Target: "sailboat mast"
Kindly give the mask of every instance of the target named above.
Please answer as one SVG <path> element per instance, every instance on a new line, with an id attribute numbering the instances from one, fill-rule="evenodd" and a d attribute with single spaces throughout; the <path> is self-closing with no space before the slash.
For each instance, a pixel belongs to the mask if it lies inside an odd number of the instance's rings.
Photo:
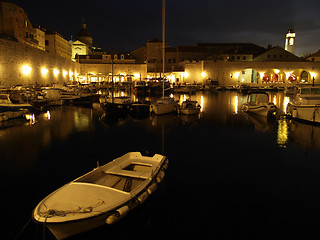
<path id="1" fill-rule="evenodd" d="M 163 83 L 163 100 L 164 98 L 164 91 L 165 83 L 164 85 L 165 77 L 165 0 L 162 0 L 162 67 Z"/>

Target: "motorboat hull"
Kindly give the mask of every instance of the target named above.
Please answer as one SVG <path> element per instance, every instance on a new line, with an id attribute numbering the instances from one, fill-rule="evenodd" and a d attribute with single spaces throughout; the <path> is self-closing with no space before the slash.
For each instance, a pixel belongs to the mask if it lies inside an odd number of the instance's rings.
<path id="1" fill-rule="evenodd" d="M 150 111 L 156 114 L 156 115 L 160 115 L 167 114 L 174 112 L 177 110 L 177 107 L 175 103 L 155 103 L 157 104 L 152 104 L 150 107 Z"/>
<path id="2" fill-rule="evenodd" d="M 190 115 L 194 115 L 199 113 L 200 112 L 200 108 L 181 108 L 180 111 L 181 114 Z"/>
<path id="3" fill-rule="evenodd" d="M 75 221 L 60 223 L 48 223 L 44 225 L 52 232 L 52 233 L 58 240 L 67 238 L 81 233 L 86 232 L 104 225 L 107 223 L 105 221 L 109 215 L 106 213 L 95 217 L 83 220 Z"/>
<path id="4" fill-rule="evenodd" d="M 291 113 L 292 118 L 308 122 L 312 123 L 316 123 L 319 124 L 320 122 L 320 105 L 301 105 L 289 104 L 287 108 L 287 111 L 290 115 Z"/>
<path id="5" fill-rule="evenodd" d="M 276 110 L 275 106 L 271 106 L 269 107 L 265 105 L 262 105 L 250 106 L 246 104 L 243 104 L 242 108 L 243 112 L 249 113 L 253 113 L 258 115 L 266 117 L 271 113 L 275 111 L 277 111 Z"/>

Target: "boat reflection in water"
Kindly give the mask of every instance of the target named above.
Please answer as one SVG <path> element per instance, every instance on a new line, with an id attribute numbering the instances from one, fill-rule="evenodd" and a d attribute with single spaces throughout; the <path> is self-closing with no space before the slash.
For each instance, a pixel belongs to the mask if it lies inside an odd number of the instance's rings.
<path id="1" fill-rule="evenodd" d="M 320 149 L 320 126 L 317 126 L 309 124 L 296 121 L 291 121 L 289 125 L 288 132 L 290 132 L 290 142 L 291 142 L 298 147 L 303 149 L 307 151 L 319 151 Z"/>

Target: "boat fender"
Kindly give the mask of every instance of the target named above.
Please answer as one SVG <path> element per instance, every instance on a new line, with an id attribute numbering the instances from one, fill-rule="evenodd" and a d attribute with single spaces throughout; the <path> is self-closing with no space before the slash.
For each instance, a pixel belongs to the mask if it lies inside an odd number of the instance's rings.
<path id="1" fill-rule="evenodd" d="M 156 178 L 156 181 L 159 183 L 162 181 L 165 175 L 165 173 L 162 169 L 158 174 Z"/>
<path id="2" fill-rule="evenodd" d="M 169 164 L 168 160 L 166 160 L 161 169 L 164 170 L 166 170 L 167 169 Z"/>
<path id="3" fill-rule="evenodd" d="M 157 183 L 154 182 L 153 184 L 148 187 L 147 192 L 150 196 L 157 188 Z"/>
<path id="4" fill-rule="evenodd" d="M 126 205 L 116 210 L 114 214 L 111 215 L 104 221 L 109 225 L 113 224 L 120 220 L 127 215 L 127 214 L 130 210 L 128 206 Z"/>
<path id="5" fill-rule="evenodd" d="M 141 204 L 145 201 L 148 197 L 149 196 L 147 192 L 145 192 L 141 194 L 137 199 L 138 203 Z"/>

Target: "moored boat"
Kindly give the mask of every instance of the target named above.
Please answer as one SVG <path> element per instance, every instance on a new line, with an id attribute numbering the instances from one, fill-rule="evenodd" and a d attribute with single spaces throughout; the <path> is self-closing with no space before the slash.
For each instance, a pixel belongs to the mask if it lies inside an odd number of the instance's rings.
<path id="1" fill-rule="evenodd" d="M 320 123 L 320 87 L 306 86 L 304 87 L 300 87 L 296 96 L 294 100 L 290 101 L 288 105 L 287 106 L 287 113 L 291 115 L 293 119 L 298 119 L 304 121 L 306 121 L 312 123 Z"/>
<path id="2" fill-rule="evenodd" d="M 135 102 L 131 104 L 130 109 L 130 113 L 133 117 L 138 118 L 144 118 L 148 116 L 149 116 L 150 112 L 150 102 L 146 101 L 141 101 L 139 102 Z"/>
<path id="3" fill-rule="evenodd" d="M 266 117 L 269 114 L 276 111 L 276 107 L 273 103 L 269 101 L 269 94 L 265 92 L 259 91 L 253 91 L 248 94 L 247 102 L 242 105 L 242 111 L 248 113 L 252 113 L 264 116 Z"/>
<path id="4" fill-rule="evenodd" d="M 87 231 L 106 224 L 112 224 L 123 218 L 127 213 L 140 204 L 141 204 L 156 190 L 157 186 L 162 180 L 165 174 L 164 172 L 168 165 L 168 161 L 166 157 L 162 155 L 156 154 L 152 157 L 143 156 L 138 152 L 130 152 L 80 177 L 63 186 L 49 195 L 38 204 L 33 212 L 33 218 L 36 222 L 44 224 L 54 234 L 57 239 L 63 239 L 79 233 Z"/>
<path id="5" fill-rule="evenodd" d="M 130 97 L 113 97 L 101 96 L 99 99 L 100 104 L 106 115 L 107 116 L 112 117 L 110 116 L 115 117 L 120 116 L 129 113 L 130 107 L 132 103 Z"/>
<path id="6" fill-rule="evenodd" d="M 182 103 L 180 107 L 180 110 L 179 110 L 181 114 L 190 115 L 198 114 L 200 112 L 201 108 L 201 107 L 197 101 L 193 101 L 187 100 L 183 102 Z"/>
<path id="7" fill-rule="evenodd" d="M 28 111 L 29 110 L 21 109 L 19 110 L 12 111 L 0 112 L 0 122 L 9 121 L 7 120 L 14 119 L 24 117 L 25 115 Z"/>
<path id="8" fill-rule="evenodd" d="M 157 115 L 167 114 L 169 113 L 176 112 L 178 108 L 179 107 L 177 102 L 172 98 L 168 97 L 160 99 L 155 103 L 151 104 L 150 108 L 150 112 L 152 112 L 156 114 Z"/>
<path id="9" fill-rule="evenodd" d="M 0 94 L 0 109 L 3 110 L 7 110 L 9 111 L 13 109 L 29 109 L 34 107 L 29 103 L 23 101 L 21 97 L 13 97 L 13 95 L 7 93 L 4 93 Z"/>

